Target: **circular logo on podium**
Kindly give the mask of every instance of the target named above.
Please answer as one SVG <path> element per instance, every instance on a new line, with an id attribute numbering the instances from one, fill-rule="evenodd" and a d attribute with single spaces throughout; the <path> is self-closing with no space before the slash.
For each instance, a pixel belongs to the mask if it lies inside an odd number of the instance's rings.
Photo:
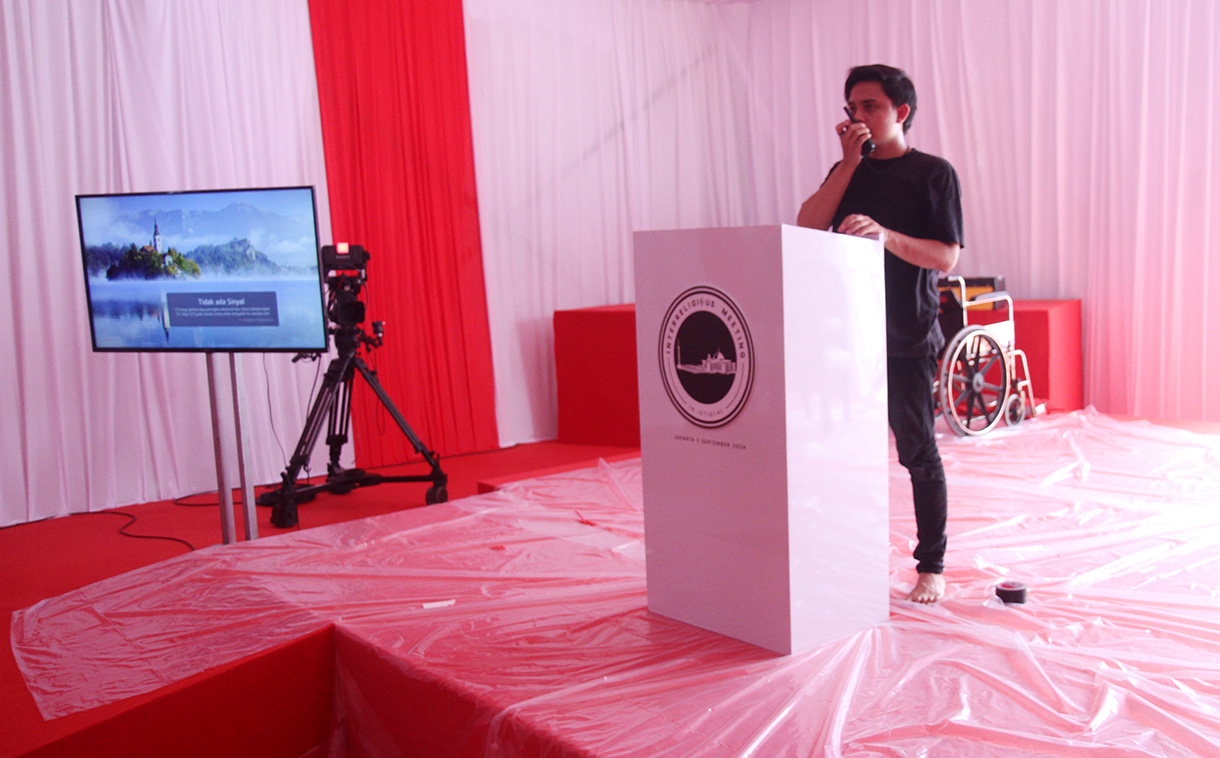
<path id="1" fill-rule="evenodd" d="M 659 356 L 663 384 L 676 409 L 691 423 L 707 428 L 720 427 L 732 421 L 744 407 L 751 390 L 754 366 L 753 347 L 748 327 L 740 310 L 728 296 L 713 287 L 701 286 L 686 290 L 674 300 L 665 316 L 660 335 Z"/>

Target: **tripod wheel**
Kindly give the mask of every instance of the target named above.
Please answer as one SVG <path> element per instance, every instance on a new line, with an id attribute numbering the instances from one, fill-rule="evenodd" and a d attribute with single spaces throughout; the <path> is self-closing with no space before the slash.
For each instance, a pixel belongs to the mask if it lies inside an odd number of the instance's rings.
<path id="1" fill-rule="evenodd" d="M 429 505 L 447 502 L 448 498 L 447 487 L 437 485 L 429 488 L 426 493 L 425 500 L 426 504 Z"/>

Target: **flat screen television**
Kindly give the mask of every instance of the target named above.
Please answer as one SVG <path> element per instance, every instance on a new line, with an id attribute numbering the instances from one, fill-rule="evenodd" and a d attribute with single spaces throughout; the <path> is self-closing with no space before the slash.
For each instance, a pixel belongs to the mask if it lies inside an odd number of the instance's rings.
<path id="1" fill-rule="evenodd" d="M 328 348 L 314 187 L 303 186 L 178 192 L 77 195 L 76 202 L 94 351 L 321 352 Z"/>

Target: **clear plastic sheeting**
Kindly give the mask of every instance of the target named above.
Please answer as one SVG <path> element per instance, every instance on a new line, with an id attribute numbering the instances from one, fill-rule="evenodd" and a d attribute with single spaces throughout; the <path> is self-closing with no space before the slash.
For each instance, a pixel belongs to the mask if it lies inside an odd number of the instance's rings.
<path id="1" fill-rule="evenodd" d="M 797 656 L 781 656 L 647 612 L 638 460 L 521 483 L 499 492 L 437 506 L 200 551 L 48 600 L 13 615 L 13 651 L 45 716 L 58 716 L 142 693 L 331 624 L 336 625 L 337 685 L 333 755 L 553 756 L 1195 756 L 1220 754 L 1220 438 L 1084 413 L 1039 418 L 980 438 L 941 437 L 951 493 L 946 600 L 928 608 L 904 600 L 913 580 L 914 522 L 905 470 L 891 465 L 891 616 L 888 623 Z M 1027 603 L 1004 606 L 993 590 L 1004 579 L 1028 585 Z"/>

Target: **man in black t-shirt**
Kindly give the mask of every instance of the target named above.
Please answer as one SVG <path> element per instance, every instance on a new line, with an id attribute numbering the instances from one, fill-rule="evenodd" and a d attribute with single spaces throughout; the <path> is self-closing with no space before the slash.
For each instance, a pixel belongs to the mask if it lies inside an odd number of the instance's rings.
<path id="1" fill-rule="evenodd" d="M 798 225 L 860 236 L 878 236 L 883 243 L 886 297 L 888 408 L 900 462 L 910 472 L 919 540 L 914 553 L 919 577 L 908 598 L 915 602 L 934 603 L 944 595 L 943 562 L 946 544 L 947 499 L 944 472 L 935 440 L 933 386 L 937 357 L 944 340 L 937 322 L 939 302 L 937 279 L 956 264 L 963 241 L 959 183 L 952 167 L 946 160 L 914 150 L 905 140 L 917 106 L 914 86 L 903 71 L 886 65 L 853 67 L 844 86 L 850 118 L 835 125 L 844 156 L 831 170 L 822 185 L 800 208 Z M 869 141 L 874 145 L 866 157 L 861 154 Z"/>

